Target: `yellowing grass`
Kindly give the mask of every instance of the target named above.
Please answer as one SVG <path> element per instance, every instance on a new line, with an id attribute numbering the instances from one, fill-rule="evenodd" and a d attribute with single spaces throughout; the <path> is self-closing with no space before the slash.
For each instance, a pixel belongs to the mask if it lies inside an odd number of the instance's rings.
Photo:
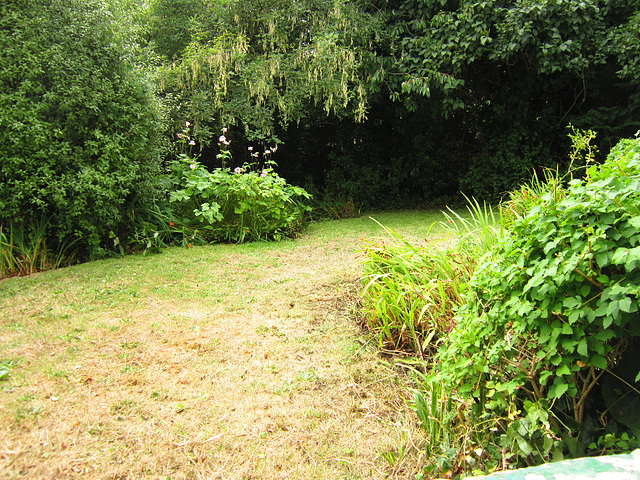
<path id="1" fill-rule="evenodd" d="M 354 315 L 360 274 L 359 257 L 363 239 L 386 235 L 373 221 L 363 218 L 315 224 L 301 240 L 279 243 L 168 249 L 164 254 L 102 261 L 0 282 L 0 365 L 7 365 L 8 379 L 0 381 L 0 470 L 8 478 L 412 478 L 420 470 L 419 447 L 422 437 L 413 414 L 406 406 L 406 381 L 402 373 L 378 355 L 374 343 L 360 330 Z M 431 213 L 414 216 L 416 232 L 434 220 Z M 389 220 L 414 228 L 402 218 L 387 214 Z"/>

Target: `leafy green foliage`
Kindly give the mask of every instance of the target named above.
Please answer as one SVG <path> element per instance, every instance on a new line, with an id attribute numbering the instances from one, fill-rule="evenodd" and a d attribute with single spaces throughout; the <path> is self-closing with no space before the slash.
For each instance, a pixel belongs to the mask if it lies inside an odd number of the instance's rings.
<path id="1" fill-rule="evenodd" d="M 530 178 L 536 171 L 540 171 L 544 168 L 553 166 L 552 156 L 547 143 L 538 138 L 535 132 L 528 132 L 524 129 L 514 128 L 502 135 L 496 135 L 487 142 L 472 161 L 468 171 L 460 180 L 460 187 L 462 191 L 476 198 L 481 198 L 496 204 L 510 191 Z"/>
<path id="2" fill-rule="evenodd" d="M 411 112 L 422 115 L 435 111 L 439 117 L 451 121 L 450 132 L 442 132 L 430 125 L 424 125 L 429 136 L 442 135 L 449 148 L 441 151 L 450 158 L 457 154 L 469 159 L 458 168 L 461 191 L 492 202 L 545 167 L 564 169 L 569 146 L 562 131 L 570 123 L 584 129 L 597 130 L 604 156 L 619 139 L 633 135 L 640 128 L 637 66 L 638 50 L 638 2 L 620 2 L 616 0 L 527 1 L 519 2 L 504 0 L 491 2 L 398 0 L 383 3 L 392 7 L 388 28 L 389 53 L 380 76 L 389 87 L 393 98 Z"/>
<path id="3" fill-rule="evenodd" d="M 628 5 L 625 9 L 617 2 L 592 0 L 586 1 L 572 0 L 568 1 L 533 1 L 522 3 L 508 1 L 492 2 L 423 2 L 409 1 L 399 2 L 395 12 L 400 20 L 392 29 L 398 36 L 398 54 L 395 66 L 403 74 L 402 91 L 428 96 L 435 90 L 444 93 L 444 107 L 451 112 L 469 105 L 481 105 L 486 84 L 496 81 L 511 90 L 515 83 L 526 86 L 528 79 L 503 78 L 505 74 L 523 69 L 542 80 L 558 73 L 570 73 L 555 86 L 563 85 L 569 78 L 583 76 L 585 71 L 605 64 L 608 45 L 610 41 L 608 28 L 619 25 L 620 18 L 632 14 L 637 5 Z M 618 28 L 628 35 L 630 26 Z M 528 88 L 539 88 L 540 85 L 528 84 Z"/>
<path id="4" fill-rule="evenodd" d="M 566 189 L 553 182 L 530 198 L 519 202 L 529 205 L 523 213 L 506 217 L 507 234 L 475 272 L 464 304 L 456 317 L 457 326 L 438 354 L 440 379 L 474 402 L 478 413 L 491 416 L 504 434 L 502 445 L 517 459 L 535 463 L 563 455 L 563 446 L 573 455 L 579 455 L 596 435 L 596 414 L 592 411 L 594 391 L 604 373 L 618 362 L 631 337 L 640 334 L 637 300 L 640 270 L 639 230 L 640 218 L 640 139 L 621 141 L 602 166 L 589 166 L 586 180 L 572 180 Z"/>
<path id="5" fill-rule="evenodd" d="M 372 244 L 365 249 L 363 284 L 363 312 L 369 327 L 379 335 L 380 345 L 390 350 L 406 350 L 414 352 L 423 358 L 431 358 L 439 345 L 455 327 L 454 317 L 456 310 L 463 302 L 462 292 L 466 289 L 478 261 L 501 234 L 492 211 L 472 201 L 467 218 L 453 212 L 447 218 L 446 228 L 455 236 L 455 246 L 445 251 L 438 245 L 427 247 L 415 247 L 391 230 L 387 229 L 400 242 L 396 245 Z"/>
<path id="6" fill-rule="evenodd" d="M 148 25 L 150 41 L 155 51 L 172 61 L 176 59 L 184 49 L 191 41 L 191 20 L 202 6 L 199 0 L 154 0 L 149 3 L 148 14 Z"/>
<path id="7" fill-rule="evenodd" d="M 417 385 L 414 395 L 414 409 L 433 442 L 424 452 L 433 459 L 424 474 L 431 475 L 449 472 L 481 472 L 509 465 L 531 465 L 572 456 L 623 451 L 637 446 L 640 365 L 636 354 L 640 328 L 637 300 L 640 270 L 640 138 L 619 142 L 603 165 L 593 164 L 593 132 L 573 132 L 572 165 L 586 169 L 586 178 L 562 182 L 552 170 L 511 193 L 511 198 L 501 206 L 501 229 L 486 228 L 495 222 L 489 210 L 473 203 L 470 217 L 452 214 L 449 223 L 459 241 L 445 253 L 416 248 L 404 242 L 397 246 L 375 245 L 366 250 L 363 303 L 366 320 L 380 335 L 382 347 L 415 351 L 423 361 L 413 361 Z M 446 303 L 440 285 L 455 280 L 457 294 Z M 447 275 L 442 265 L 457 267 L 453 275 Z"/>
<path id="8" fill-rule="evenodd" d="M 370 51 L 379 26 L 376 20 L 351 2 L 342 1 L 332 2 L 313 0 L 277 0 L 259 1 L 235 0 L 224 2 L 206 2 L 199 7 L 191 20 L 191 41 L 175 63 L 166 67 L 164 79 L 165 92 L 170 96 L 177 96 L 176 105 L 180 117 L 193 118 L 203 141 L 212 140 L 202 133 L 212 131 L 216 120 L 225 125 L 241 125 L 249 129 L 252 141 L 261 135 L 272 136 L 277 123 L 288 124 L 317 113 L 315 105 L 326 113 L 346 114 L 361 119 L 365 116 L 369 89 L 363 69 L 365 64 L 375 61 Z M 169 12 L 165 7 L 157 12 Z M 157 0 L 156 5 L 166 4 Z"/>
<path id="9" fill-rule="evenodd" d="M 169 60 L 161 69 L 163 97 L 173 119 L 192 118 L 203 146 L 202 161 L 212 166 L 216 130 L 227 124 L 253 142 L 278 138 L 292 144 L 277 160 L 287 179 L 302 186 L 309 179 L 333 200 L 350 201 L 364 208 L 394 208 L 448 201 L 460 191 L 491 202 L 545 167 L 563 169 L 569 146 L 563 131 L 569 122 L 584 128 L 598 128 L 604 153 L 622 137 L 631 136 L 639 127 L 636 71 L 638 2 L 620 2 L 616 0 L 499 2 L 389 0 L 356 2 L 319 0 L 216 1 L 182 0 L 175 2 L 155 0 L 150 7 L 151 44 Z M 317 146 L 295 144 L 303 136 L 317 136 Z M 328 143 L 341 143 L 340 148 L 328 149 Z M 359 138 L 374 146 L 363 149 Z"/>
<path id="10" fill-rule="evenodd" d="M 170 173 L 166 179 L 170 205 L 166 209 L 166 217 L 175 219 L 170 223 L 177 224 L 184 243 L 189 231 L 206 241 L 231 241 L 238 242 L 276 239 L 295 236 L 301 229 L 306 215 L 312 208 L 306 203 L 311 197 L 304 189 L 290 185 L 275 172 L 270 161 L 261 169 L 255 171 L 256 165 L 246 165 L 232 169 L 223 167 L 209 171 L 200 162 L 183 152 L 178 159 L 170 164 Z M 221 138 L 221 153 L 219 157 L 224 161 L 231 161 L 231 152 L 223 148 L 230 143 L 223 134 Z M 188 134 L 188 130 L 184 130 L 183 139 Z"/>
<path id="11" fill-rule="evenodd" d="M 428 356 L 433 353 L 438 343 L 453 327 L 452 319 L 454 307 L 460 302 L 460 284 L 470 276 L 466 266 L 457 264 L 456 258 L 438 254 L 438 250 L 430 251 L 425 248 L 415 247 L 406 242 L 400 246 L 371 245 L 365 250 L 363 305 L 363 312 L 369 327 L 377 333 L 381 346 L 389 350 L 407 350 L 415 352 L 422 356 Z"/>
<path id="12" fill-rule="evenodd" d="M 493 422 L 479 416 L 455 390 L 426 374 L 439 347 L 447 344 L 449 335 L 456 327 L 455 312 L 466 301 L 463 295 L 477 265 L 503 234 L 492 209 L 475 201 L 470 201 L 468 211 L 463 214 L 451 211 L 445 215 L 444 230 L 450 234 L 442 240 L 444 244 L 453 244 L 446 250 L 436 242 L 426 247 L 416 247 L 391 230 L 386 229 L 398 242 L 392 245 L 372 244 L 365 249 L 364 263 L 362 311 L 368 325 L 378 336 L 381 347 L 392 352 L 401 350 L 415 354 L 421 360 L 407 361 L 416 378 L 416 387 L 413 391 L 413 407 L 422 426 L 428 436 L 423 453 L 428 460 L 424 470 L 425 478 L 444 477 L 463 472 L 494 470 L 499 465 L 501 447 L 492 440 Z"/>
<path id="13" fill-rule="evenodd" d="M 0 156 L 3 162 L 0 177 L 0 224 L 6 229 L 15 224 L 20 231 L 42 217 L 50 219 L 47 235 L 61 242 L 67 239 L 80 240 L 76 245 L 90 255 L 101 255 L 109 244 L 108 233 L 115 230 L 123 238 L 131 232 L 131 213 L 134 208 L 144 209 L 154 193 L 153 178 L 160 168 L 156 153 L 159 114 L 151 86 L 133 65 L 129 49 L 106 5 L 102 1 L 20 0 L 2 3 L 0 18 L 0 113 Z"/>
<path id="14" fill-rule="evenodd" d="M 0 278 L 18 275 L 27 275 L 38 271 L 55 268 L 66 263 L 70 263 L 73 258 L 70 248 L 73 243 L 58 243 L 55 249 L 50 248 L 51 241 L 47 245 L 47 231 L 50 227 L 49 222 L 43 218 L 37 222 L 27 225 L 12 225 L 5 231 L 0 225 Z"/>
<path id="15" fill-rule="evenodd" d="M 491 442 L 490 423 L 478 417 L 469 406 L 444 385 L 422 373 L 414 369 L 417 385 L 413 392 L 413 407 L 422 427 L 428 436 L 423 452 L 428 460 L 422 476 L 416 478 L 445 478 L 465 472 L 476 472 L 481 473 L 490 472 L 498 468 L 500 460 L 499 447 Z M 482 446 L 476 449 L 472 446 Z"/>

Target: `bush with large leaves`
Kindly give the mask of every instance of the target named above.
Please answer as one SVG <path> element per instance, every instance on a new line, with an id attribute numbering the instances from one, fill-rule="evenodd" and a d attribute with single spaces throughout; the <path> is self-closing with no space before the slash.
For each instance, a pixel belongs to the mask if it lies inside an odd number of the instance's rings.
<path id="1" fill-rule="evenodd" d="M 120 35 L 116 19 L 102 0 L 18 0 L 3 3 L 0 10 L 0 156 L 2 163 L 0 174 L 0 225 L 28 225 L 43 218 L 50 219 L 49 240 L 80 239 L 79 245 L 91 256 L 102 254 L 111 230 L 123 238 L 131 226 L 130 215 L 133 209 L 148 202 L 153 191 L 152 179 L 158 170 L 159 162 L 156 154 L 159 115 L 153 91 L 128 54 L 128 40 Z"/>
<path id="2" fill-rule="evenodd" d="M 637 300 L 640 289 L 640 139 L 621 141 L 603 165 L 589 167 L 585 180 L 572 180 L 565 189 L 556 181 L 537 191 L 523 189 L 516 195 L 517 205 L 506 218 L 508 233 L 474 274 L 466 303 L 457 316 L 457 327 L 439 353 L 440 373 L 446 382 L 475 403 L 477 414 L 492 419 L 504 434 L 501 447 L 529 462 L 538 462 L 568 452 L 577 456 L 607 434 L 616 434 L 611 415 L 623 407 L 609 402 L 601 392 L 605 376 L 624 377 L 629 393 L 636 396 L 639 364 L 631 364 L 632 376 L 616 371 L 628 347 L 640 333 L 640 320 Z M 617 418 L 617 433 L 626 427 L 638 431 L 637 425 L 621 420 L 624 410 Z"/>

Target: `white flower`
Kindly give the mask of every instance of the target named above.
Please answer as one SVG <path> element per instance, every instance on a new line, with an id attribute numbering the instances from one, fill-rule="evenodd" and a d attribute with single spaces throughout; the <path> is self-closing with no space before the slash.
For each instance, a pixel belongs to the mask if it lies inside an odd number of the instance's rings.
<path id="1" fill-rule="evenodd" d="M 271 154 L 271 150 L 267 149 L 268 150 L 265 150 L 264 154 L 267 155 Z"/>
<path id="2" fill-rule="evenodd" d="M 249 146 L 248 149 L 249 151 L 253 151 L 253 146 Z"/>
<path id="3" fill-rule="evenodd" d="M 227 129 L 229 128 L 225 127 L 223 129 L 222 127 L 222 132 L 225 133 L 229 130 Z"/>
<path id="4" fill-rule="evenodd" d="M 240 167 L 236 167 L 234 170 L 235 173 L 242 173 L 242 168 Z"/>
<path id="5" fill-rule="evenodd" d="M 261 175 L 261 177 L 266 177 L 268 174 L 267 170 L 262 170 Z"/>
<path id="6" fill-rule="evenodd" d="M 185 122 L 187 128 L 192 124 L 188 121 Z"/>
<path id="7" fill-rule="evenodd" d="M 194 162 L 193 164 L 190 164 L 190 168 L 193 170 L 194 168 L 195 170 L 197 166 Z"/>
<path id="8" fill-rule="evenodd" d="M 195 141 L 193 140 L 192 139 L 189 143 L 189 145 L 195 145 Z"/>
<path id="9" fill-rule="evenodd" d="M 222 134 L 219 138 L 219 142 L 221 143 L 225 143 L 227 140 L 225 136 L 223 135 Z"/>

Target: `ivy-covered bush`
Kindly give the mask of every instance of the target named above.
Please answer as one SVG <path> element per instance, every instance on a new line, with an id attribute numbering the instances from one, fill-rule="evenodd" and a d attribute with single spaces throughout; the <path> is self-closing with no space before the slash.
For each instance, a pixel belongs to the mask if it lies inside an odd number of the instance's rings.
<path id="1" fill-rule="evenodd" d="M 477 416 L 488 419 L 498 433 L 495 439 L 509 462 L 530 464 L 570 455 L 575 456 L 616 444 L 609 439 L 627 431 L 639 433 L 637 383 L 640 364 L 630 347 L 640 333 L 638 298 L 640 291 L 640 139 L 620 141 L 603 165 L 590 165 L 585 179 L 571 181 L 564 189 L 558 181 L 534 190 L 523 188 L 513 195 L 517 206 L 505 216 L 507 233 L 476 271 L 467 292 L 467 303 L 461 307 L 456 318 L 457 326 L 436 357 L 439 364 L 438 378 L 472 403 Z"/>
<path id="2" fill-rule="evenodd" d="M 160 131 L 158 110 L 152 87 L 133 63 L 129 38 L 124 38 L 114 16 L 102 0 L 16 0 L 0 5 L 0 158 L 0 226 L 28 229 L 43 218 L 49 219 L 45 240 L 51 243 L 77 241 L 74 245 L 90 256 L 100 256 L 108 247 L 113 248 L 110 232 L 123 239 L 132 233 L 134 222 L 149 204 L 154 192 L 154 177 L 159 171 L 156 139 Z"/>

